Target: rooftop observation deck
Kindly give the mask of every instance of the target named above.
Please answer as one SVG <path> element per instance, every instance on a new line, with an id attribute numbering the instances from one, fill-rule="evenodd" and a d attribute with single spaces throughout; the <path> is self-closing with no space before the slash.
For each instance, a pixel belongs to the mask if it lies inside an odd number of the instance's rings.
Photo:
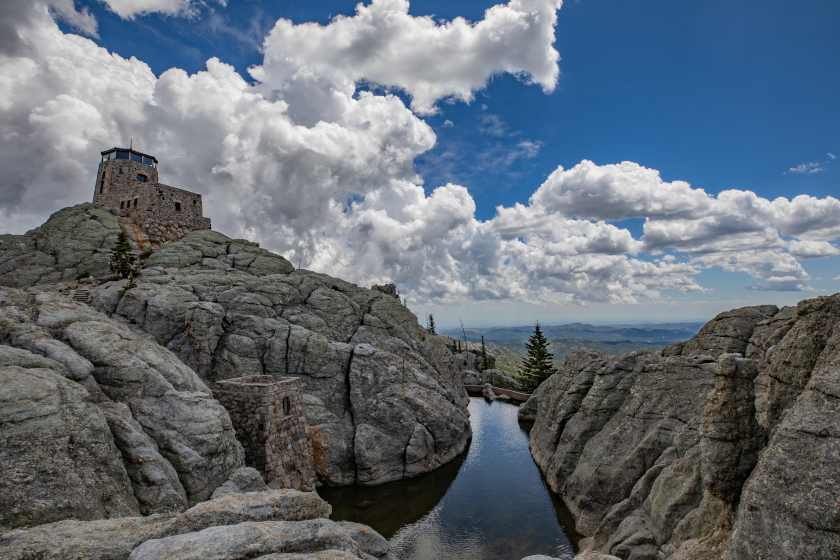
<path id="1" fill-rule="evenodd" d="M 156 168 L 158 161 L 156 157 L 136 151 L 137 150 L 114 147 L 108 150 L 101 152 L 102 162 L 108 161 L 112 159 L 123 159 L 138 162 Z"/>

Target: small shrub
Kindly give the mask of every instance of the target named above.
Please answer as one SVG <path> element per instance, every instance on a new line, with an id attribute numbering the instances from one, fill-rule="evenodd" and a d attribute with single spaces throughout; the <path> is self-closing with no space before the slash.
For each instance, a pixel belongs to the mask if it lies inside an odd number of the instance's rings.
<path id="1" fill-rule="evenodd" d="M 121 298 L 130 290 L 138 286 L 134 280 L 133 273 L 129 273 L 128 279 L 128 283 L 118 292 Z"/>
<path id="2" fill-rule="evenodd" d="M 139 258 L 140 260 L 144 260 L 151 256 L 154 252 L 153 250 L 149 249 L 140 253 Z"/>

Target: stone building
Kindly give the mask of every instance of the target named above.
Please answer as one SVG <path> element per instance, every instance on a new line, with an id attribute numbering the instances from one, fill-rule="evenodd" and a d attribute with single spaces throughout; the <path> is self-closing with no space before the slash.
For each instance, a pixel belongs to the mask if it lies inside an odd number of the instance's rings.
<path id="1" fill-rule="evenodd" d="M 102 152 L 94 192 L 93 203 L 101 207 L 113 209 L 118 214 L 132 218 L 142 232 L 154 246 L 166 241 L 173 241 L 181 238 L 191 231 L 211 229 L 211 220 L 203 216 L 201 195 L 166 185 L 158 181 L 157 158 L 131 149 L 113 148 Z"/>
<path id="2" fill-rule="evenodd" d="M 257 469 L 272 488 L 292 488 L 307 491 L 314 491 L 316 480 L 315 461 L 311 438 L 311 430 L 303 413 L 303 397 L 300 379 L 295 377 L 285 377 L 275 381 L 271 375 L 253 375 L 216 382 L 214 397 L 228 410 L 239 442 L 243 445 L 247 466 Z"/>

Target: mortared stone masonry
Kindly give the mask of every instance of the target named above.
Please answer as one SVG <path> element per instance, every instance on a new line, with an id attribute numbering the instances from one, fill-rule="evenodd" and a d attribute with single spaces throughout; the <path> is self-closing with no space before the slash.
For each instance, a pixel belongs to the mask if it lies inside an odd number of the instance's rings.
<path id="1" fill-rule="evenodd" d="M 275 380 L 271 375 L 253 375 L 216 382 L 214 397 L 228 410 L 239 441 L 244 447 L 247 466 L 257 469 L 272 488 L 290 488 L 308 491 L 314 490 L 316 485 L 316 475 L 310 428 L 303 413 L 302 389 L 300 379 L 295 377 L 286 377 Z"/>
<path id="2" fill-rule="evenodd" d="M 125 217 L 131 217 L 155 248 L 164 242 L 178 240 L 191 231 L 211 229 L 211 220 L 203 216 L 201 195 L 159 183 L 157 158 L 131 149 L 113 148 L 100 153 L 102 157 L 97 174 L 93 203 Z"/>

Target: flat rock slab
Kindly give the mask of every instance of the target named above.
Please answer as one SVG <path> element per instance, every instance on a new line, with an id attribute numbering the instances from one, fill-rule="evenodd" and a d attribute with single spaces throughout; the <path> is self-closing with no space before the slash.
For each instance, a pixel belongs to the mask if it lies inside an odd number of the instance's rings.
<path id="1" fill-rule="evenodd" d="M 0 535 L 0 558 L 7 560 L 43 559 L 58 560 L 124 560 L 143 542 L 202 530 L 214 526 L 260 521 L 300 521 L 330 516 L 332 508 L 316 494 L 285 489 L 273 491 L 243 494 L 226 494 L 219 498 L 202 503 L 181 514 L 161 514 L 144 517 L 130 517 L 86 522 L 69 520 L 43 525 L 30 529 L 10 531 Z"/>
<path id="2" fill-rule="evenodd" d="M 343 551 L 361 556 L 359 547 L 339 524 L 325 519 L 317 519 L 309 521 L 293 522 L 278 521 L 256 523 L 250 522 L 229 526 L 212 527 L 198 532 L 147 541 L 132 552 L 128 560 L 244 560 L 274 553 L 310 553 L 318 550 Z"/>

